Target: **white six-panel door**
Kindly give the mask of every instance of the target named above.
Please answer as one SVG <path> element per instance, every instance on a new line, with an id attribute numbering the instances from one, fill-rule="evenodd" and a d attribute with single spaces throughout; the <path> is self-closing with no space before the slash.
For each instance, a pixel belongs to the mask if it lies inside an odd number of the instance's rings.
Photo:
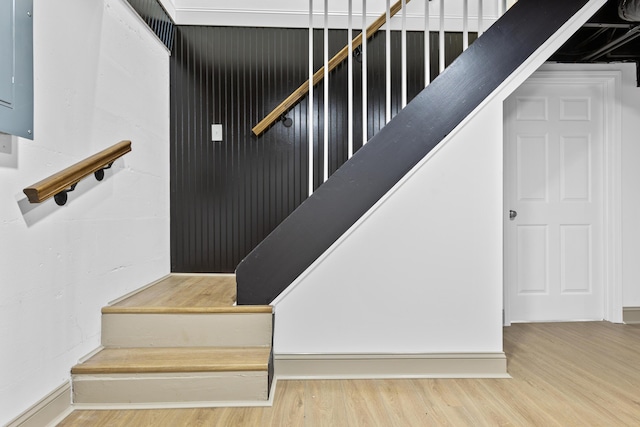
<path id="1" fill-rule="evenodd" d="M 604 97 L 602 85 L 555 80 L 549 84 L 540 81 L 524 83 L 505 103 L 505 210 L 513 212 L 505 227 L 505 282 L 509 321 L 545 321 L 598 320 L 604 318 L 603 267 L 603 201 Z"/>

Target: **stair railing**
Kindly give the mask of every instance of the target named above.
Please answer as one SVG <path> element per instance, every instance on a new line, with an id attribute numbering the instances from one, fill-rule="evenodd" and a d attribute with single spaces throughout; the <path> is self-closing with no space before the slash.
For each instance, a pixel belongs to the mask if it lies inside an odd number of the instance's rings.
<path id="1" fill-rule="evenodd" d="M 481 24 L 482 42 L 475 42 L 437 78 L 425 88 L 385 126 L 380 130 L 322 185 L 298 207 L 236 267 L 236 276 L 238 287 L 237 304 L 260 304 L 271 303 L 310 267 L 407 174 L 456 128 L 503 85 L 514 80 L 511 76 L 522 67 L 540 63 L 543 59 L 535 53 L 542 49 L 546 52 L 558 41 L 553 35 L 567 36 L 568 29 L 577 30 L 606 0 L 540 0 L 520 2 L 495 24 L 485 30 Z M 500 0 L 498 11 L 505 11 L 504 2 Z M 454 3 L 448 0 L 447 8 Z M 362 49 L 366 52 L 366 41 Z"/>
<path id="2" fill-rule="evenodd" d="M 131 141 L 126 140 L 118 143 L 65 169 L 46 178 L 24 189 L 23 192 L 31 203 L 40 203 L 52 197 L 59 206 L 65 205 L 67 198 L 67 194 L 75 189 L 78 182 L 90 174 L 94 174 L 95 178 L 100 182 L 104 177 L 104 170 L 109 169 L 118 158 L 131 151 Z"/>
<path id="3" fill-rule="evenodd" d="M 329 178 L 329 104 L 331 72 L 347 59 L 348 63 L 349 86 L 348 95 L 348 159 L 354 154 L 353 127 L 354 123 L 353 98 L 353 51 L 359 49 L 362 66 L 362 145 L 366 144 L 369 138 L 367 116 L 368 116 L 367 49 L 368 40 L 385 25 L 386 49 L 386 75 L 385 124 L 393 118 L 391 103 L 392 95 L 391 72 L 391 33 L 392 19 L 401 11 L 401 105 L 401 109 L 407 105 L 407 5 L 411 0 L 398 0 L 393 4 L 386 0 L 386 11 L 370 24 L 367 23 L 367 0 L 362 0 L 361 16 L 362 26 L 361 32 L 354 39 L 352 35 L 354 28 L 353 0 L 348 0 L 348 44 L 329 60 L 328 42 L 329 20 L 328 0 L 323 0 L 324 65 L 318 70 L 313 69 L 314 7 L 314 0 L 309 0 L 309 79 L 301 85 L 257 124 L 251 129 L 256 136 L 260 136 L 279 120 L 286 120 L 286 113 L 306 96 L 313 100 L 315 86 L 324 81 L 323 115 L 324 131 L 322 169 L 322 183 Z M 424 48 L 425 66 L 424 85 L 429 85 L 433 77 L 430 71 L 431 44 L 430 37 L 433 30 L 439 35 L 438 61 L 438 69 L 440 73 L 444 71 L 446 65 L 445 20 L 445 0 L 427 0 L 424 9 Z M 458 0 L 458 3 L 447 2 L 447 7 L 462 8 L 462 29 L 463 51 L 469 47 L 470 25 L 479 37 L 484 31 L 487 19 L 485 5 L 494 7 L 490 12 L 489 22 L 500 17 L 507 9 L 507 0 Z M 308 149 L 308 195 L 314 193 L 314 118 L 316 114 L 312 101 L 307 109 Z M 477 19 L 473 24 L 470 17 L 470 1 L 474 6 Z M 509 4 L 516 2 L 511 0 Z"/>

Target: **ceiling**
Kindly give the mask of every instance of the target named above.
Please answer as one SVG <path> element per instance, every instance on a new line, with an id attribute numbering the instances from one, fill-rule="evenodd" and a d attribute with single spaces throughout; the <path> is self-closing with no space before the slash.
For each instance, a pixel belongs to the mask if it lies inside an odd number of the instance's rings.
<path id="1" fill-rule="evenodd" d="M 625 21 L 618 16 L 618 0 L 609 0 L 594 16 L 551 57 L 549 61 L 576 63 L 631 62 L 639 63 L 640 59 L 640 23 Z"/>

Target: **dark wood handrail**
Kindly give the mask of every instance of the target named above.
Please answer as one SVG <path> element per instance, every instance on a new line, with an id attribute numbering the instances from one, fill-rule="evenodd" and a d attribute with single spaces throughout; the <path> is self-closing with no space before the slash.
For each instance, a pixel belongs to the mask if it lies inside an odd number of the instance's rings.
<path id="1" fill-rule="evenodd" d="M 306 81 L 263 119 L 252 129 L 253 133 L 258 136 L 280 119 L 282 115 L 298 103 L 309 91 L 309 80 Z M 349 56 L 349 48 L 348 44 L 343 48 L 328 62 L 328 69 L 330 73 L 333 70 Z M 386 11 L 372 23 L 366 30 L 367 39 L 371 37 L 386 23 Z M 313 74 L 313 86 L 317 84 L 324 78 L 324 66 Z M 402 0 L 398 0 L 390 9 L 390 17 L 393 17 L 402 7 Z M 362 34 L 360 34 L 352 40 L 352 49 L 354 50 L 362 44 Z M 407 5 L 411 0 L 406 0 Z"/>
<path id="2" fill-rule="evenodd" d="M 56 197 L 56 202 L 61 206 L 66 200 L 66 192 L 72 190 L 78 182 L 90 174 L 94 174 L 99 181 L 103 178 L 103 169 L 108 169 L 116 159 L 131 151 L 131 141 L 125 140 L 114 145 L 67 168 L 44 179 L 22 190 L 31 203 L 40 203 L 52 197 Z M 57 197 L 60 194 L 64 194 L 64 197 Z"/>

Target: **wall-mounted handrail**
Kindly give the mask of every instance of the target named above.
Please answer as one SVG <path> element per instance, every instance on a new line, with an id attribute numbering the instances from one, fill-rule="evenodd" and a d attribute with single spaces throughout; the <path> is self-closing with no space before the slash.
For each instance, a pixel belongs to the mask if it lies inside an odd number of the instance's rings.
<path id="1" fill-rule="evenodd" d="M 253 127 L 252 131 L 256 136 L 260 135 L 282 117 L 286 112 L 300 101 L 309 92 L 309 80 L 307 80 L 264 118 L 257 124 Z M 328 63 L 328 71 L 331 72 L 349 56 L 349 44 L 338 52 Z M 368 38 L 372 37 L 386 22 L 386 11 L 372 23 L 366 30 L 366 34 Z M 324 78 L 324 65 L 313 76 L 313 86 L 317 84 Z M 390 17 L 393 17 L 402 7 L 402 0 L 398 0 L 390 9 Z M 352 40 L 352 49 L 354 50 L 362 44 L 362 34 L 360 34 Z M 406 0 L 405 4 L 409 4 L 410 0 Z"/>
<path id="2" fill-rule="evenodd" d="M 114 145 L 67 168 L 44 179 L 22 190 L 31 203 L 40 203 L 52 197 L 54 197 L 58 205 L 65 205 L 67 198 L 67 192 L 72 191 L 78 182 L 90 174 L 94 174 L 99 181 L 103 179 L 104 175 L 104 170 L 110 168 L 114 161 L 125 154 L 131 151 L 131 141 L 125 140 Z"/>

